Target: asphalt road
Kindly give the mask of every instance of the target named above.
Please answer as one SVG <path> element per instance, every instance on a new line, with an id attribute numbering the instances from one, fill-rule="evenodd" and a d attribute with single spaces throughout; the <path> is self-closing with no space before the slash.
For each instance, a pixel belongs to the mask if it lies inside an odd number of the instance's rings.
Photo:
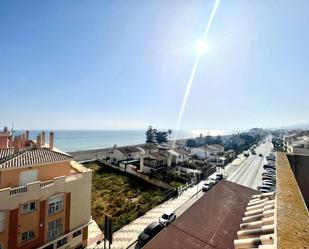
<path id="1" fill-rule="evenodd" d="M 270 140 L 267 139 L 266 142 L 259 145 L 255 150 L 257 155 L 251 155 L 240 163 L 238 166 L 230 165 L 227 171 L 228 177 L 227 175 L 227 180 L 251 188 L 256 189 L 258 185 L 260 185 L 262 181 L 261 177 L 263 170 L 263 166 L 266 162 L 266 156 L 270 153 L 273 146 Z M 263 154 L 263 157 L 260 157 L 259 154 Z"/>

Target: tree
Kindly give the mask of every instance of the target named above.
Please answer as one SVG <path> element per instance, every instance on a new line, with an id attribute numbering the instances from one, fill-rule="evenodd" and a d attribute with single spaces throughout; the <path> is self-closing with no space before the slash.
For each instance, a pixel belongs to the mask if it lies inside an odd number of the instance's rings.
<path id="1" fill-rule="evenodd" d="M 160 144 L 167 142 L 167 138 L 168 134 L 167 132 L 156 131 L 155 135 L 156 141 L 159 145 Z"/>
<path id="2" fill-rule="evenodd" d="M 186 146 L 192 148 L 193 147 L 197 147 L 197 144 L 195 139 L 188 139 L 186 142 Z"/>
<path id="3" fill-rule="evenodd" d="M 172 133 L 172 130 L 170 129 L 168 129 L 167 134 L 168 132 L 169 139 L 170 141 L 170 137 Z"/>
<path id="4" fill-rule="evenodd" d="M 155 142 L 156 134 L 156 130 L 151 127 L 153 126 L 149 126 L 148 130 L 146 132 L 146 143 L 149 144 L 154 144 Z"/>

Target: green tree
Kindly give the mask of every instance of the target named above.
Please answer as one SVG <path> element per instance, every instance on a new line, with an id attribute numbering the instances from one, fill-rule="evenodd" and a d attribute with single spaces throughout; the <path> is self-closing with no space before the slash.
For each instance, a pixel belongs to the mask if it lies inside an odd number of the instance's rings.
<path id="1" fill-rule="evenodd" d="M 186 141 L 186 146 L 188 147 L 192 147 L 190 148 L 194 147 L 197 147 L 197 144 L 195 139 L 189 139 Z"/>
<path id="2" fill-rule="evenodd" d="M 158 144 L 163 144 L 161 143 L 167 142 L 167 138 L 168 134 L 167 132 L 156 131 L 155 135 L 156 141 Z"/>
<path id="3" fill-rule="evenodd" d="M 156 130 L 151 127 L 153 126 L 149 126 L 149 127 L 146 132 L 146 143 L 149 144 L 153 144 L 155 143 L 156 135 Z"/>

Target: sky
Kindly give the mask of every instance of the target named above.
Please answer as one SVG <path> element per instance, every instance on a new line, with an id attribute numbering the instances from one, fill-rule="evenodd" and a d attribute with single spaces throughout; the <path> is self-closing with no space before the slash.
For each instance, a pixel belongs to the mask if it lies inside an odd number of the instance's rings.
<path id="1" fill-rule="evenodd" d="M 0 126 L 14 124 L 16 129 L 144 129 L 150 124 L 159 129 L 175 128 L 182 101 L 196 56 L 195 44 L 202 37 L 214 4 L 213 0 L 194 1 L 174 0 L 97 0 L 77 0 L 17 1 L 1 0 L 0 8 Z M 309 14 L 309 1 L 259 0 L 221 0 L 208 35 L 208 50 L 201 57 L 184 112 L 180 129 L 240 130 L 252 127 L 278 127 L 309 121 Z"/>

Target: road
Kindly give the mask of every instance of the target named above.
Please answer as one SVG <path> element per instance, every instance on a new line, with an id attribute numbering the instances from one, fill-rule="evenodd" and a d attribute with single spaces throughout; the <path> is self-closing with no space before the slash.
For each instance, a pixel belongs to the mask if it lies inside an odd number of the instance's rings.
<path id="1" fill-rule="evenodd" d="M 257 155 L 251 155 L 247 158 L 241 161 L 239 165 L 233 165 L 231 164 L 227 166 L 225 172 L 228 176 L 227 175 L 227 180 L 251 188 L 256 189 L 258 185 L 260 185 L 262 181 L 261 177 L 263 169 L 263 166 L 266 162 L 266 155 L 270 153 L 273 147 L 271 141 L 267 138 L 266 142 L 259 145 L 255 150 Z M 260 157 L 259 154 L 263 154 L 263 157 Z"/>

